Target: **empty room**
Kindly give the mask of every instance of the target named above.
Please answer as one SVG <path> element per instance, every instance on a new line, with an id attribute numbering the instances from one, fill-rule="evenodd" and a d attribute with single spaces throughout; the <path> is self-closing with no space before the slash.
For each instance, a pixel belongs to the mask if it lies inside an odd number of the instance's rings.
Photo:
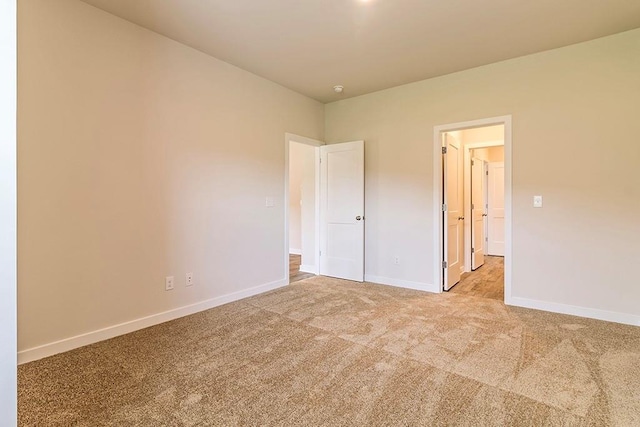
<path id="1" fill-rule="evenodd" d="M 636 271 L 640 250 L 640 119 L 640 3 L 636 0 L 583 1 L 291 0 L 0 0 L 0 426 L 640 426 L 640 284 Z"/>

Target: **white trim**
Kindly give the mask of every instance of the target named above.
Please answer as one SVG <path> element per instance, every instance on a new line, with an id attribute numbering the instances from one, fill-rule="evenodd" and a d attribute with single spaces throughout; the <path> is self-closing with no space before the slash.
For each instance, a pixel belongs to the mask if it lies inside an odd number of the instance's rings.
<path id="1" fill-rule="evenodd" d="M 307 145 L 313 146 L 317 146 L 324 145 L 324 141 L 317 140 L 287 132 L 286 134 L 285 132 L 285 142 L 287 142 L 291 141 Z"/>
<path id="2" fill-rule="evenodd" d="M 280 280 L 239 291 L 196 303 L 122 323 L 36 347 L 18 352 L 18 364 L 22 364 L 91 344 L 129 333 L 216 307 L 225 304 L 266 292 L 288 285 L 288 279 Z"/>
<path id="3" fill-rule="evenodd" d="M 290 142 L 295 142 L 317 147 L 314 151 L 315 161 L 315 185 L 316 189 L 315 193 L 315 217 L 316 221 L 315 228 L 315 248 L 316 270 L 312 272 L 317 275 L 319 274 L 319 238 L 320 234 L 319 227 L 319 191 L 320 187 L 319 178 L 319 146 L 324 145 L 324 142 L 310 138 L 290 133 L 285 133 L 284 146 L 285 161 L 284 164 L 285 169 L 284 174 L 284 201 L 283 205 L 284 213 L 284 243 L 285 247 L 284 252 L 284 280 L 289 284 L 289 171 L 289 154 Z"/>
<path id="4" fill-rule="evenodd" d="M 314 155 L 315 175 L 315 246 L 314 250 L 315 256 L 314 258 L 316 263 L 314 274 L 320 275 L 320 192 L 321 188 L 320 177 L 321 172 L 320 169 L 320 149 L 318 145 L 315 149 Z"/>
<path id="5" fill-rule="evenodd" d="M 300 272 L 307 273 L 311 273 L 317 275 L 317 266 L 315 265 L 300 265 L 299 270 Z"/>
<path id="6" fill-rule="evenodd" d="M 17 320 L 16 307 L 17 281 L 16 220 L 17 189 L 16 182 L 16 111 L 17 107 L 16 42 L 17 25 L 16 14 L 17 0 L 0 1 L 0 397 L 0 426 L 17 426 L 17 377 L 16 372 Z"/>
<path id="7" fill-rule="evenodd" d="M 577 316 L 636 326 L 640 326 L 640 316 L 631 314 L 603 310 L 576 306 L 517 297 L 511 297 L 506 304 L 514 306 L 540 310 L 557 313 Z"/>
<path id="8" fill-rule="evenodd" d="M 289 254 L 296 255 L 302 255 L 302 249 L 293 248 L 289 248 Z"/>
<path id="9" fill-rule="evenodd" d="M 512 260 L 512 198 L 511 194 L 512 188 L 512 156 L 512 115 L 497 117 L 435 126 L 432 143 L 433 152 L 433 236 L 437 236 L 433 240 L 433 261 L 434 275 L 433 282 L 437 292 L 442 292 L 443 277 L 442 270 L 443 255 L 442 206 L 442 144 L 440 136 L 442 132 L 504 124 L 505 168 L 505 291 L 505 302 L 509 301 L 511 296 Z"/>
<path id="10" fill-rule="evenodd" d="M 463 144 L 463 182 L 464 190 L 463 195 L 464 215 L 464 250 L 465 272 L 471 272 L 472 262 L 471 250 L 472 246 L 471 225 L 472 221 L 471 204 L 471 168 L 470 164 L 471 158 L 471 150 L 490 147 L 504 146 L 504 141 L 498 140 L 496 141 L 491 141 Z M 485 252 L 486 255 L 486 247 Z"/>
<path id="11" fill-rule="evenodd" d="M 398 279 L 365 274 L 365 282 L 380 284 L 410 289 L 424 291 L 434 293 L 438 293 L 438 286 L 436 285 L 426 283 L 409 281 L 405 280 Z"/>

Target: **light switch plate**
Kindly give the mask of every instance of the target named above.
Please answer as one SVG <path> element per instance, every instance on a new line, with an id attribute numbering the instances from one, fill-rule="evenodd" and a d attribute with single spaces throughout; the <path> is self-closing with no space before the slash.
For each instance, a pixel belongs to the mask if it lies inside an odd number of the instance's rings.
<path id="1" fill-rule="evenodd" d="M 543 204 L 543 197 L 540 195 L 535 195 L 537 196 L 533 196 L 533 207 L 536 208 L 542 208 Z"/>

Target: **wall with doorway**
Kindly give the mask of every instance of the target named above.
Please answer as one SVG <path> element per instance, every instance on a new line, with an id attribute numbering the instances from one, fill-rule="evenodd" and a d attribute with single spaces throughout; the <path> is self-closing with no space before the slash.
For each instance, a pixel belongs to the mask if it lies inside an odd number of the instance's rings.
<path id="1" fill-rule="evenodd" d="M 15 426 L 17 417 L 16 350 L 17 331 L 16 316 L 16 93 L 16 0 L 1 0 L 0 5 L 0 426 Z"/>
<path id="2" fill-rule="evenodd" d="M 76 0 L 35 0 L 19 2 L 19 132 L 18 157 L 20 222 L 18 228 L 19 309 L 19 347 L 23 361 L 163 321 L 286 284 L 284 224 L 285 131 L 322 140 L 324 125 L 323 104 Z M 165 291 L 165 276 L 175 276 L 175 290 Z M 194 272 L 195 286 L 185 287 L 185 273 Z"/>
<path id="3" fill-rule="evenodd" d="M 433 199 L 440 189 L 433 187 L 433 126 L 512 114 L 513 250 L 512 303 L 586 315 L 640 324 L 640 289 L 634 269 L 640 249 L 640 219 L 640 191 L 636 172 L 640 147 L 630 135 L 640 134 L 640 122 L 636 118 L 640 93 L 640 33 L 639 29 L 583 43 L 518 58 L 332 103 L 326 106 L 326 138 L 329 143 L 359 139 L 365 139 L 366 197 L 366 272 L 370 275 L 386 274 L 398 283 L 405 281 L 422 284 L 423 289 L 432 289 L 434 272 Z M 544 195 L 544 208 L 532 208 L 533 195 Z M 393 257 L 401 256 L 402 264 L 394 267 Z"/>
<path id="4" fill-rule="evenodd" d="M 309 272 L 316 267 L 315 245 L 315 233 L 316 209 L 315 204 L 316 194 L 316 172 L 315 168 L 316 148 L 310 145 L 290 141 L 289 158 L 289 252 L 302 255 L 301 271 Z"/>

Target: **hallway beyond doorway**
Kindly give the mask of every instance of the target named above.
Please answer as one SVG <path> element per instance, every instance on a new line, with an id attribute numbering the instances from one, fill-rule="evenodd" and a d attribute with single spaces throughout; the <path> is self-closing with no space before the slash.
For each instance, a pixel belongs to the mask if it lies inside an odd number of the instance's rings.
<path id="1" fill-rule="evenodd" d="M 450 292 L 489 298 L 504 301 L 504 258 L 497 256 L 485 256 L 485 262 L 483 266 L 474 271 L 465 273 L 462 276 L 460 282 L 453 287 Z"/>
<path id="2" fill-rule="evenodd" d="M 293 254 L 289 254 L 289 279 L 290 283 L 291 283 L 315 276 L 313 273 L 306 273 L 300 271 L 301 259 L 301 255 Z"/>

